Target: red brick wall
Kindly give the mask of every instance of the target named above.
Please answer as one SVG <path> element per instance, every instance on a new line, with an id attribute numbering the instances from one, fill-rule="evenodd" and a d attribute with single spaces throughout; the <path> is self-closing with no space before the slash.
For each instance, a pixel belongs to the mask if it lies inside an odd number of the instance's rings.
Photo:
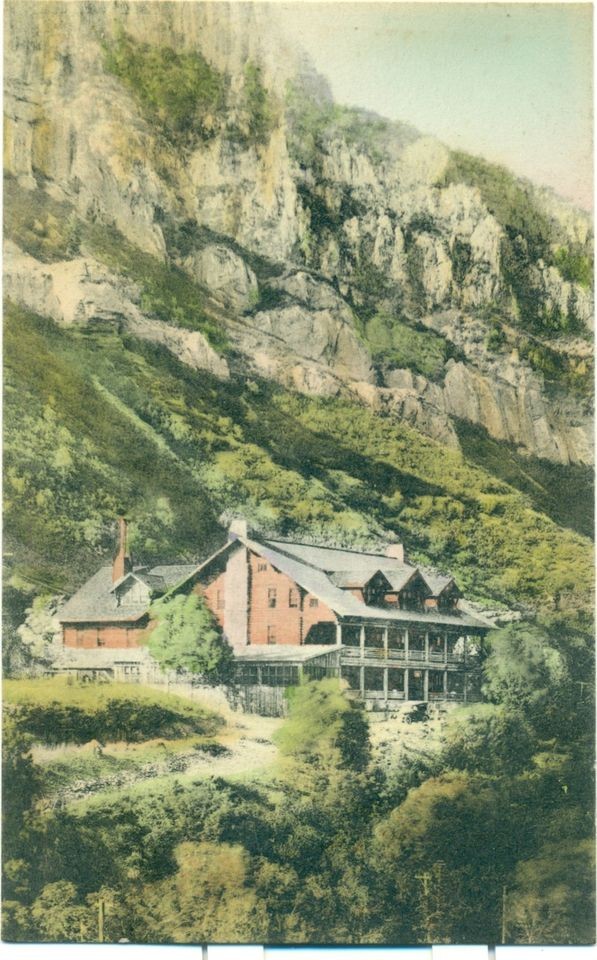
<path id="1" fill-rule="evenodd" d="M 297 645 L 302 643 L 313 625 L 320 622 L 334 623 L 336 619 L 334 613 L 319 600 L 317 606 L 310 606 L 311 595 L 299 589 L 289 577 L 277 571 L 267 562 L 256 554 L 251 553 L 249 559 L 251 587 L 249 621 L 249 643 L 256 645 L 268 644 L 268 636 L 277 644 Z M 290 590 L 294 590 L 297 606 L 289 606 Z M 275 606 L 270 606 L 269 590 L 275 590 Z"/>
<path id="2" fill-rule="evenodd" d="M 147 627 L 147 619 L 146 618 L 128 626 L 120 624 L 97 624 L 63 625 L 63 642 L 65 646 L 76 648 L 96 648 L 101 646 L 114 649 L 140 646 Z"/>
<path id="3" fill-rule="evenodd" d="M 193 592 L 203 596 L 209 608 L 216 618 L 221 628 L 224 628 L 225 614 L 225 607 L 224 603 L 225 595 L 225 573 L 224 571 L 207 586 L 197 583 L 193 589 Z"/>

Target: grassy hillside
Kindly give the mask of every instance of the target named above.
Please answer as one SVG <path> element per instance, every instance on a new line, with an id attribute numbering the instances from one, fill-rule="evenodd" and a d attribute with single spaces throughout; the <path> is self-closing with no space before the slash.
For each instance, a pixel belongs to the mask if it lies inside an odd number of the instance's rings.
<path id="1" fill-rule="evenodd" d="M 569 623 L 586 624 L 591 613 L 591 549 L 588 541 L 533 509 L 531 498 L 408 427 L 348 401 L 304 397 L 260 381 L 221 383 L 203 372 L 190 371 L 159 348 L 111 333 L 67 332 L 10 304 L 6 312 L 5 536 L 10 554 L 10 584 L 29 593 L 70 591 L 112 553 L 113 519 L 118 509 L 126 509 L 132 520 L 133 549 L 139 560 L 192 559 L 204 555 L 224 537 L 216 518 L 223 512 L 243 512 L 260 529 L 282 535 L 321 536 L 341 543 L 370 544 L 390 529 L 403 539 L 412 557 L 454 572 L 469 595 L 536 607 L 547 620 L 565 615 Z"/>
<path id="2" fill-rule="evenodd" d="M 17 724 L 22 733 L 27 734 L 44 743 L 84 743 L 93 739 L 139 741 L 154 737 L 175 738 L 192 734 L 213 734 L 222 723 L 221 718 L 190 701 L 172 694 L 123 683 L 87 686 L 72 682 L 72 678 L 58 677 L 49 679 L 8 680 L 3 683 L 3 699 L 8 714 Z"/>

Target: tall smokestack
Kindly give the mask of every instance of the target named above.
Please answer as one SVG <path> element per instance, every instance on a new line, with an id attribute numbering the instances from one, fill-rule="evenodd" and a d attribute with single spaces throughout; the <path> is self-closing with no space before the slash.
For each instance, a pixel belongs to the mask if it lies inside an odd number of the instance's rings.
<path id="1" fill-rule="evenodd" d="M 118 517 L 119 535 L 119 540 L 118 549 L 113 561 L 112 576 L 113 583 L 120 580 L 124 575 L 132 570 L 132 563 L 127 544 L 127 519 L 123 516 Z"/>

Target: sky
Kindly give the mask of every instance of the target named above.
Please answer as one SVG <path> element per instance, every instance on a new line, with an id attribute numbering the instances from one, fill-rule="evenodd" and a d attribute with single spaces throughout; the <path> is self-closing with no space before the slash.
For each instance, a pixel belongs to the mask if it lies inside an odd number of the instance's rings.
<path id="1" fill-rule="evenodd" d="M 387 117 L 412 123 L 422 132 L 436 136 L 450 147 L 465 150 L 510 167 L 515 172 L 555 191 L 585 209 L 592 209 L 593 179 L 592 142 L 592 5 L 588 3 L 485 4 L 461 3 L 341 2 L 278 2 L 277 6 L 286 32 L 308 51 L 317 69 L 327 77 L 337 102 L 368 108 Z"/>

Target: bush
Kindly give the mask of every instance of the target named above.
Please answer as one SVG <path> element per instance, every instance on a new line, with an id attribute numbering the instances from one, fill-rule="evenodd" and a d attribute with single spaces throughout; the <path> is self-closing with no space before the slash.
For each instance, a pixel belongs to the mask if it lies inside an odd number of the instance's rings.
<path id="1" fill-rule="evenodd" d="M 209 139 L 218 131 L 225 102 L 227 79 L 209 64 L 199 51 L 177 52 L 168 47 L 159 47 L 137 42 L 122 32 L 113 42 L 105 47 L 105 68 L 123 82 L 138 100 L 150 118 L 158 121 L 167 135 L 176 140 Z"/>
<path id="2" fill-rule="evenodd" d="M 446 341 L 432 331 L 418 329 L 397 319 L 376 313 L 366 324 L 365 335 L 375 359 L 381 360 L 395 368 L 405 367 L 413 370 L 432 380 L 437 379 L 443 374 L 444 365 L 450 354 L 450 350 Z"/>
<path id="3" fill-rule="evenodd" d="M 227 676 L 232 654 L 213 615 L 202 598 L 194 594 L 179 594 L 160 599 L 152 605 L 150 613 L 152 619 L 157 620 L 157 626 L 149 633 L 148 646 L 154 658 L 166 669 L 179 670 L 201 675 L 218 683 Z"/>
<path id="4" fill-rule="evenodd" d="M 593 282 L 593 264 L 592 259 L 588 252 L 579 244 L 575 244 L 568 247 L 561 247 L 557 249 L 554 257 L 554 261 L 564 279 L 570 282 L 576 282 L 585 287 L 590 287 Z"/>
<path id="5" fill-rule="evenodd" d="M 222 722 L 220 718 L 197 705 L 176 696 L 139 687 L 132 689 L 126 684 L 87 685 L 67 682 L 69 678 L 60 677 L 49 680 L 9 681 L 5 683 L 6 710 L 22 734 L 28 734 L 36 740 L 51 744 L 68 743 L 85 743 L 94 739 L 101 741 L 118 740 L 137 742 L 156 737 L 171 739 L 197 734 L 212 734 Z"/>

